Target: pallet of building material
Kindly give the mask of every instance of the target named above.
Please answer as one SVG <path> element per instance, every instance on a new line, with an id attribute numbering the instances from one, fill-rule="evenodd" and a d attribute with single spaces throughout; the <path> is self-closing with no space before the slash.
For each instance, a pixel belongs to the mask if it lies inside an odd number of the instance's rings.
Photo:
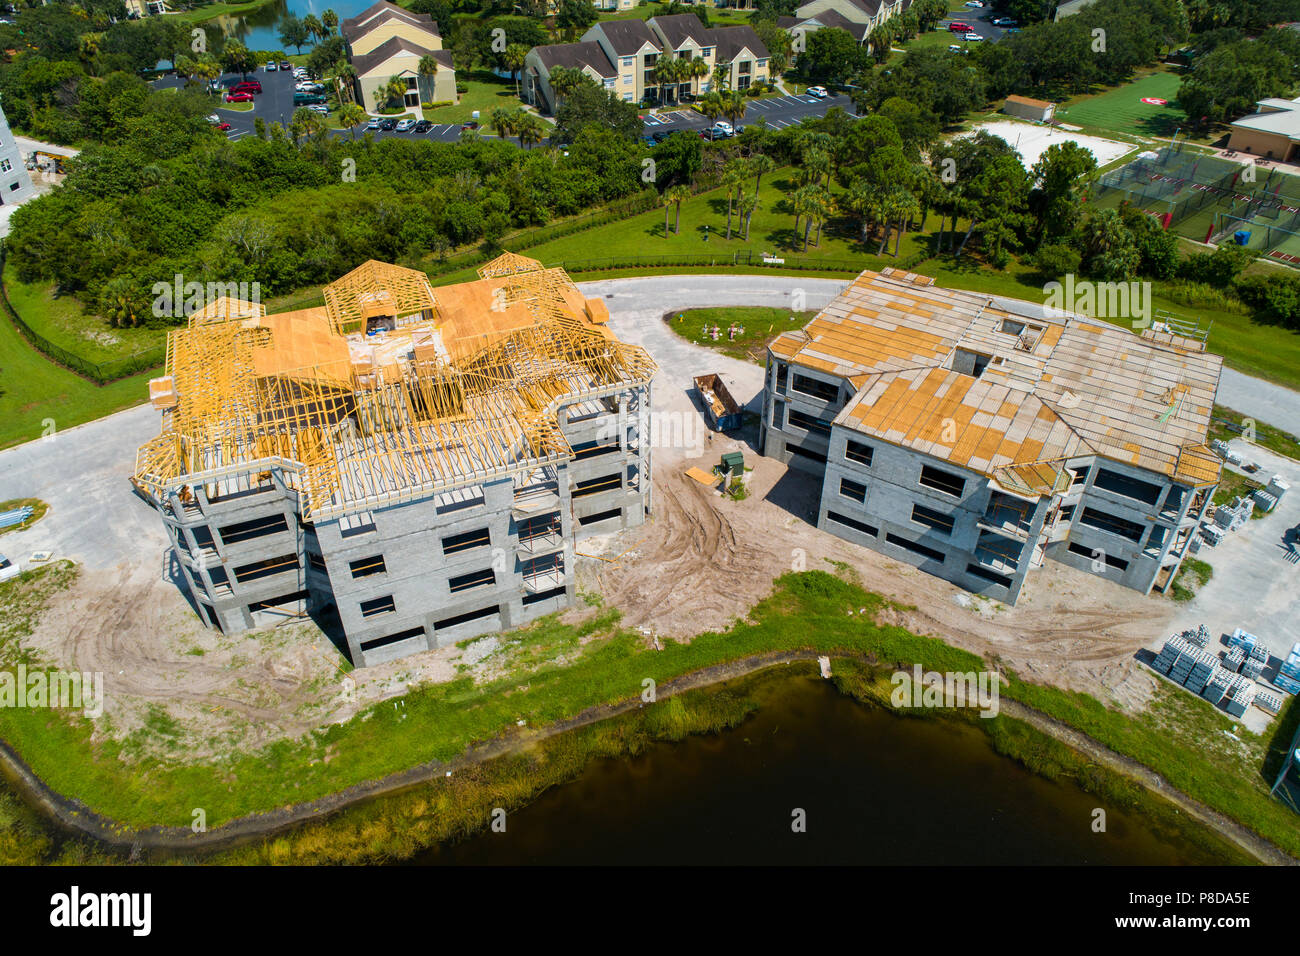
<path id="1" fill-rule="evenodd" d="M 721 477 L 716 474 L 709 472 L 697 467 L 691 467 L 684 472 L 685 475 L 710 488 L 716 487 L 721 482 Z"/>
<path id="2" fill-rule="evenodd" d="M 1280 673 L 1272 682 L 1280 689 L 1294 695 L 1300 695 L 1300 680 L 1294 679 Z"/>
<path id="3" fill-rule="evenodd" d="M 1230 675 L 1221 669 L 1213 674 L 1201 692 L 1201 696 L 1217 706 L 1227 693 L 1229 679 Z"/>
<path id="4" fill-rule="evenodd" d="M 1265 489 L 1266 492 L 1280 502 L 1285 493 L 1289 489 L 1289 485 L 1281 475 L 1274 475 L 1270 479 Z"/>
<path id="5" fill-rule="evenodd" d="M 1240 692 L 1227 702 L 1225 709 L 1232 715 L 1241 718 L 1253 703 L 1256 696 L 1253 686 Z"/>
<path id="6" fill-rule="evenodd" d="M 1252 493 L 1252 498 L 1259 509 L 1266 513 L 1273 511 L 1277 503 L 1277 499 L 1262 489 L 1258 489 Z"/>
<path id="7" fill-rule="evenodd" d="M 1270 651 L 1268 645 L 1258 640 L 1247 648 L 1243 648 L 1248 658 L 1254 660 L 1266 663 L 1270 657 Z"/>
<path id="8" fill-rule="evenodd" d="M 1163 674 L 1168 674 L 1183 652 L 1187 643 L 1180 638 L 1175 636 L 1167 640 L 1161 650 L 1156 656 L 1153 662 L 1154 668 Z"/>
<path id="9" fill-rule="evenodd" d="M 1188 629 L 1182 633 L 1182 638 L 1190 644 L 1202 649 L 1207 647 L 1208 643 L 1208 630 L 1203 634 L 1201 631 Z"/>
<path id="10" fill-rule="evenodd" d="M 1258 640 L 1258 638 L 1238 626 L 1229 637 L 1229 647 L 1236 647 L 1243 644 L 1248 646 L 1255 644 Z"/>
<path id="11" fill-rule="evenodd" d="M 1261 691 L 1256 694 L 1254 700 L 1254 706 L 1258 707 L 1268 713 L 1275 715 L 1279 713 L 1281 708 L 1281 699 L 1272 694 Z"/>
<path id="12" fill-rule="evenodd" d="M 1279 673 L 1293 679 L 1300 680 L 1300 652 L 1293 650 L 1282 663 L 1279 668 Z"/>
<path id="13" fill-rule="evenodd" d="M 1213 439 L 1211 442 L 1211 449 L 1221 457 L 1226 459 L 1230 451 L 1228 443 L 1220 439 Z"/>
<path id="14" fill-rule="evenodd" d="M 1254 658 L 1249 658 L 1243 662 L 1240 673 L 1247 678 L 1254 680 L 1260 678 L 1263 672 L 1264 666 L 1264 662 Z"/>
<path id="15" fill-rule="evenodd" d="M 1241 648 L 1240 647 L 1232 649 L 1224 655 L 1222 666 L 1228 670 L 1234 673 L 1238 672 L 1245 658 Z"/>

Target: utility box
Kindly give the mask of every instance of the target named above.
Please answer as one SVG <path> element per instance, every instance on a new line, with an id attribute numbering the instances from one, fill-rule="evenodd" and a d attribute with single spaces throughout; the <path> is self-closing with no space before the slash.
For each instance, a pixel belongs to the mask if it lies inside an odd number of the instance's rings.
<path id="1" fill-rule="evenodd" d="M 744 462 L 743 453 L 739 452 L 730 452 L 722 455 L 721 464 L 723 471 L 733 476 L 739 476 L 743 475 L 744 467 Z"/>

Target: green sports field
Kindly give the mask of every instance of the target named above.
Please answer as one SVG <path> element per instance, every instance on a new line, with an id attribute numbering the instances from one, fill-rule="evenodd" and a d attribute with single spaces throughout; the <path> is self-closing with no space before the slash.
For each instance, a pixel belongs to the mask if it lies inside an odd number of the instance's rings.
<path id="1" fill-rule="evenodd" d="M 1175 106 L 1181 77 L 1175 73 L 1159 72 L 1099 95 L 1082 98 L 1074 103 L 1058 108 L 1056 115 L 1058 120 L 1074 125 L 1109 130 L 1132 135 L 1169 137 L 1186 122 L 1185 114 Z M 1143 98 L 1155 98 L 1167 100 L 1169 105 L 1162 106 L 1143 103 Z"/>

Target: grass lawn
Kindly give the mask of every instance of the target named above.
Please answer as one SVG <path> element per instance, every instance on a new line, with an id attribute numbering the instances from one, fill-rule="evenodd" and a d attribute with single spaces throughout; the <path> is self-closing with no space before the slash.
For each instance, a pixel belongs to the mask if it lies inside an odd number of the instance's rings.
<path id="1" fill-rule="evenodd" d="M 1294 435 L 1272 425 L 1251 420 L 1254 424 L 1255 433 L 1252 441 L 1279 454 L 1300 461 L 1300 441 Z M 1241 427 L 1248 417 L 1233 409 L 1218 405 L 1213 407 L 1213 417 L 1224 419 Z M 1242 436 L 1242 432 L 1227 426 L 1220 422 L 1212 422 L 1209 434 L 1210 439 L 1220 438 L 1225 441 Z"/>
<path id="2" fill-rule="evenodd" d="M 1175 105 L 1181 80 L 1181 74 L 1161 71 L 1153 73 L 1106 92 L 1075 97 L 1058 106 L 1056 113 L 1057 119 L 1070 124 L 1142 136 L 1172 137 L 1175 131 L 1188 123 L 1185 114 Z M 1143 103 L 1142 98 L 1157 98 L 1166 100 L 1170 105 L 1161 106 Z"/>
<path id="3" fill-rule="evenodd" d="M 112 329 L 102 317 L 87 314 L 78 300 L 71 295 L 55 296 L 52 283 L 23 283 L 17 280 L 12 267 L 5 269 L 4 286 L 13 308 L 33 330 L 55 344 L 93 363 L 101 363 L 125 358 L 166 343 L 166 330 L 141 328 Z M 12 327 L 6 316 L 3 323 Z"/>
<path id="4" fill-rule="evenodd" d="M 1220 483 L 1214 494 L 1212 501 L 1214 505 L 1231 505 L 1236 498 L 1245 497 L 1266 485 L 1247 477 L 1236 473 L 1225 468 L 1222 472 Z M 1252 518 L 1263 518 L 1265 513 L 1257 509 L 1252 512 Z"/>
<path id="5" fill-rule="evenodd" d="M 1188 557 L 1180 566 L 1177 574 L 1169 589 L 1169 596 L 1174 602 L 1184 603 L 1191 600 L 1198 590 L 1211 580 L 1213 572 L 1212 566 L 1208 562 Z"/>
<path id="6" fill-rule="evenodd" d="M 599 21 L 627 19 L 648 19 L 662 14 L 669 4 L 658 2 L 642 2 L 631 11 L 618 11 L 598 12 Z M 746 25 L 752 22 L 753 10 L 716 9 L 711 5 L 707 8 L 710 24 L 714 26 Z"/>
<path id="7" fill-rule="evenodd" d="M 275 0 L 250 0 L 244 3 L 230 3 L 216 2 L 204 5 L 198 6 L 191 10 L 169 14 L 169 17 L 186 24 L 200 24 L 224 16 L 245 16 L 264 6 L 272 4 Z"/>
<path id="8" fill-rule="evenodd" d="M 177 726 L 161 712 L 150 733 L 171 740 L 176 757 L 162 760 L 113 739 L 90 740 L 90 721 L 73 713 L 14 708 L 0 710 L 0 733 L 49 786 L 127 824 L 189 825 L 191 806 L 204 806 L 210 826 L 241 815 L 305 801 L 433 759 L 447 760 L 462 753 L 471 742 L 495 738 L 522 720 L 535 729 L 562 720 L 596 704 L 634 698 L 648 676 L 658 684 L 714 664 L 766 652 L 799 649 L 876 660 L 884 670 L 916 664 L 937 671 L 979 671 L 986 666 L 978 656 L 876 619 L 891 606 L 880 596 L 823 570 L 782 575 L 769 595 L 726 631 L 701 634 L 685 645 L 668 639 L 660 652 L 646 647 L 644 638 L 622 627 L 617 610 L 598 608 L 580 624 L 563 624 L 553 616 L 500 636 L 498 677 L 479 684 L 466 675 L 448 683 L 412 687 L 399 710 L 381 702 L 346 722 L 251 753 L 228 753 L 216 773 L 211 765 L 187 762 Z M 1150 710 L 1132 717 L 1089 696 L 1026 683 L 1013 676 L 1003 693 L 1084 730 L 1114 749 L 1139 759 L 1186 793 L 1230 815 L 1291 852 L 1300 852 L 1300 832 L 1293 812 L 1267 795 L 1268 762 L 1278 738 L 1290 728 L 1285 715 L 1271 740 L 1239 730 L 1231 743 L 1220 732 L 1234 723 L 1204 702 L 1179 690 L 1157 695 Z M 44 607 L 75 578 L 75 569 L 51 565 L 0 586 L 0 655 L 13 660 Z"/>
<path id="9" fill-rule="evenodd" d="M 99 386 L 51 362 L 29 345 L 6 316 L 0 316 L 0 448 L 40 438 L 51 429 L 65 429 L 147 401 L 147 381 L 157 372 L 147 372 L 103 386 Z"/>
<path id="10" fill-rule="evenodd" d="M 879 241 L 871 241 L 865 249 L 858 240 L 858 229 L 850 223 L 833 220 L 823 231 L 819 245 L 812 244 L 816 237 L 815 227 L 806 254 L 803 250 L 803 224 L 795 234 L 793 213 L 788 211 L 785 195 L 794 186 L 786 169 L 764 176 L 759 194 L 760 204 L 752 217 L 749 239 L 745 239 L 738 213 L 733 212 L 732 239 L 726 240 L 728 204 L 724 190 L 715 190 L 696 196 L 681 205 L 680 235 L 671 231 L 677 216 L 675 207 L 668 210 L 670 235 L 664 236 L 665 210 L 657 209 L 584 232 L 563 237 L 526 249 L 524 254 L 550 265 L 564 261 L 625 258 L 660 255 L 728 256 L 737 251 L 769 252 L 782 256 L 811 257 L 861 261 L 861 268 L 880 268 L 912 256 L 922 248 L 921 239 L 910 233 L 903 239 L 897 261 L 892 255 L 874 256 Z M 832 191 L 841 192 L 837 184 Z"/>
<path id="11" fill-rule="evenodd" d="M 249 112 L 253 110 L 255 104 L 252 102 L 225 102 L 224 99 L 218 103 L 218 109 L 225 111 L 238 112 Z"/>
<path id="12" fill-rule="evenodd" d="M 766 344 L 783 331 L 801 328 L 816 315 L 815 311 L 793 312 L 783 309 L 764 307 L 723 307 L 686 310 L 673 316 L 669 323 L 674 333 L 691 342 L 704 345 L 731 357 L 760 364 L 765 364 Z M 716 327 L 721 331 L 716 341 L 706 330 Z M 727 331 L 734 325 L 741 328 L 733 339 Z"/>
<path id="13" fill-rule="evenodd" d="M 437 124 L 462 123 L 471 119 L 474 111 L 480 111 L 479 120 L 486 129 L 492 110 L 499 107 L 513 109 L 522 105 L 515 93 L 515 82 L 499 77 L 489 71 L 477 70 L 463 75 L 458 73 L 457 82 L 466 86 L 466 92 L 462 94 L 457 105 L 422 110 L 424 118 Z"/>
<path id="14" fill-rule="evenodd" d="M 12 532 L 25 530 L 29 528 L 43 517 L 48 509 L 48 505 L 44 501 L 34 498 L 23 498 L 0 501 L 0 513 L 6 512 L 29 506 L 33 507 L 33 513 L 27 520 L 19 524 L 4 528 L 0 528 L 0 535 Z"/>

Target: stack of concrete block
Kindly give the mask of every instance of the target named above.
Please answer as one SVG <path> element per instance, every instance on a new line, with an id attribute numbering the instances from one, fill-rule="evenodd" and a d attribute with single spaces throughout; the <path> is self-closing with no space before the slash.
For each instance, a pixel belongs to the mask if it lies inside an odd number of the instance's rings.
<path id="1" fill-rule="evenodd" d="M 1213 439 L 1211 443 L 1212 449 L 1221 457 L 1226 459 L 1230 453 L 1230 449 L 1228 443 L 1220 439 Z"/>
<path id="2" fill-rule="evenodd" d="M 1240 672 L 1243 676 L 1252 680 L 1256 680 L 1261 677 L 1264 669 L 1264 663 L 1252 657 L 1245 660 L 1241 666 Z"/>
<path id="3" fill-rule="evenodd" d="M 1193 693 L 1200 694 L 1212 676 L 1219 668 L 1219 663 L 1215 655 L 1205 651 L 1197 650 L 1193 652 L 1194 663 L 1183 685 Z"/>
<path id="4" fill-rule="evenodd" d="M 1182 676 L 1176 679 L 1178 683 L 1182 682 L 1190 671 L 1192 663 L 1191 655 L 1195 649 L 1179 636 L 1174 636 L 1167 640 L 1162 650 L 1155 660 L 1154 666 L 1160 673 L 1172 676 L 1176 668 Z M 1185 661 L 1185 666 L 1181 665 Z"/>
<path id="5" fill-rule="evenodd" d="M 1273 475 L 1265 489 L 1268 494 L 1274 498 L 1276 502 L 1280 502 L 1286 492 L 1289 488 L 1289 485 L 1281 475 Z"/>
<path id="6" fill-rule="evenodd" d="M 1251 497 L 1255 504 L 1262 512 L 1267 513 L 1273 511 L 1277 503 L 1277 499 L 1266 491 L 1262 489 L 1257 489 L 1252 493 Z"/>
<path id="7" fill-rule="evenodd" d="M 1256 696 L 1256 686 L 1253 682 L 1241 681 L 1241 683 L 1230 689 L 1231 697 L 1224 706 L 1228 713 L 1236 717 L 1242 717 L 1246 711 L 1253 703 Z"/>
<path id="8" fill-rule="evenodd" d="M 1278 687 L 1292 694 L 1300 694 L 1300 642 L 1297 642 L 1279 668 L 1279 672 L 1274 682 Z"/>
<path id="9" fill-rule="evenodd" d="M 1233 673 L 1238 673 L 1245 658 L 1244 650 L 1238 646 L 1225 653 L 1222 666 L 1227 670 Z"/>
<path id="10" fill-rule="evenodd" d="M 1221 704 L 1235 675 L 1221 668 L 1213 673 L 1201 692 L 1201 696 L 1208 701 L 1217 706 Z"/>
<path id="11" fill-rule="evenodd" d="M 1249 659 L 1265 664 L 1267 663 L 1270 657 L 1270 652 L 1268 646 L 1262 641 L 1258 639 L 1250 645 L 1247 654 Z"/>
<path id="12" fill-rule="evenodd" d="M 1281 708 L 1281 699 L 1274 695 L 1265 691 L 1258 691 L 1255 696 L 1254 701 L 1254 705 L 1271 714 L 1275 715 L 1279 713 Z"/>
<path id="13" fill-rule="evenodd" d="M 1254 635 L 1239 627 L 1238 626 L 1229 637 L 1229 647 L 1235 647 L 1243 645 L 1250 646 L 1254 645 L 1259 639 Z"/>

